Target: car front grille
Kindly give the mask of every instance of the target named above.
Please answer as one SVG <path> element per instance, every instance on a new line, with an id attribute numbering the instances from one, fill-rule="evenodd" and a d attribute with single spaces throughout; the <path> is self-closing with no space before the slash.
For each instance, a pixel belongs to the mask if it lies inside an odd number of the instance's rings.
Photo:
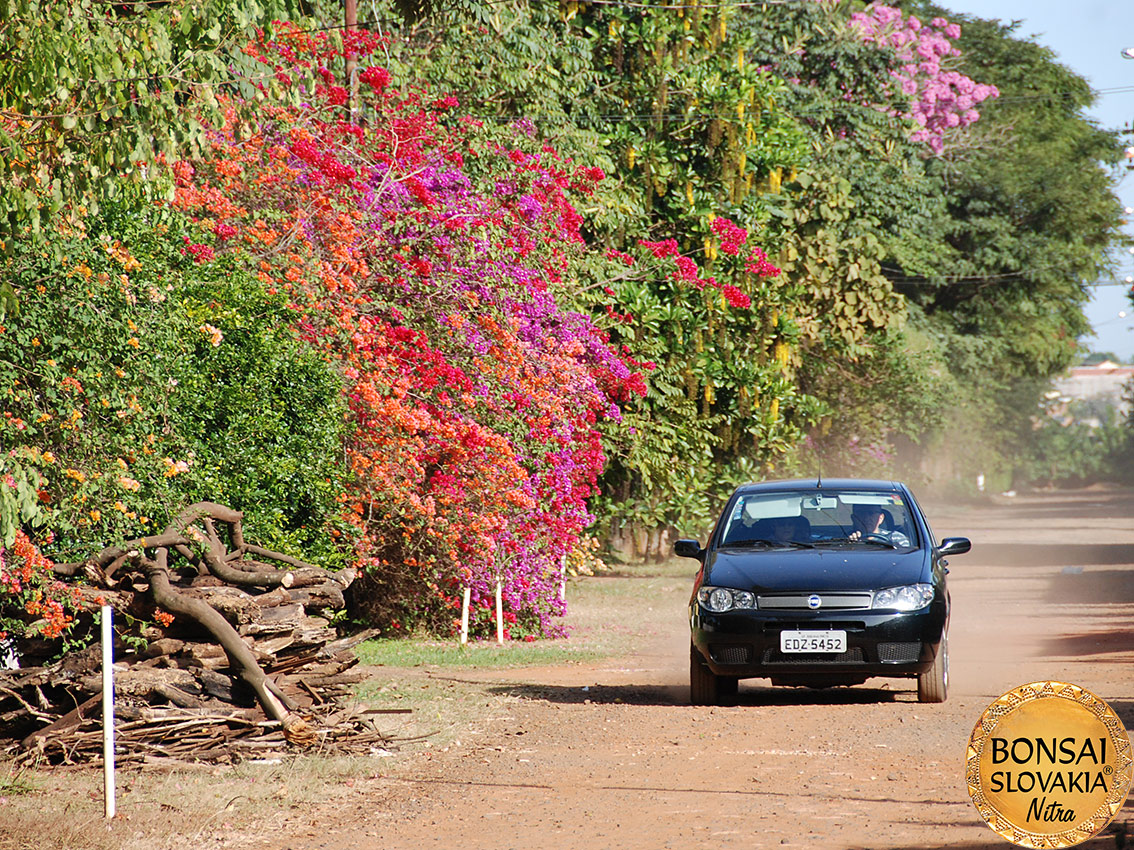
<path id="1" fill-rule="evenodd" d="M 856 593 L 841 593 L 795 594 L 773 595 L 762 595 L 757 598 L 758 608 L 765 610 L 814 610 L 808 600 L 813 596 L 818 596 L 820 601 L 819 610 L 863 610 L 870 609 L 872 601 L 872 594 L 868 592 Z"/>
<path id="2" fill-rule="evenodd" d="M 851 664 L 863 663 L 864 659 L 861 648 L 853 647 L 842 653 L 784 653 L 776 649 L 768 649 L 764 651 L 762 664 L 803 664 L 826 665 Z"/>
<path id="3" fill-rule="evenodd" d="M 775 619 L 766 621 L 763 626 L 764 634 L 777 635 L 784 630 L 841 630 L 850 632 L 863 632 L 867 629 L 864 621 L 835 620 L 802 620 L 796 621 Z"/>
<path id="4" fill-rule="evenodd" d="M 879 660 L 883 662 L 896 663 L 909 663 L 916 662 L 920 657 L 921 644 L 917 642 L 895 642 L 878 644 Z"/>
<path id="5" fill-rule="evenodd" d="M 751 656 L 751 647 L 745 646 L 711 645 L 709 649 L 711 658 L 715 663 L 722 664 L 747 664 Z"/>

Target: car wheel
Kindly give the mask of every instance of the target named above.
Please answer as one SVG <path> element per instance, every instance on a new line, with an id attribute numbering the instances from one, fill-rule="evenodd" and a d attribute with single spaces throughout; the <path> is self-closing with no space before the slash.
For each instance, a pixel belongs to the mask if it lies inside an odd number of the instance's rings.
<path id="1" fill-rule="evenodd" d="M 946 635 L 942 640 L 935 659 L 931 668 L 918 676 L 918 701 L 924 703 L 944 703 L 947 698 L 949 673 L 948 664 L 948 639 Z"/>
<path id="2" fill-rule="evenodd" d="M 722 679 L 710 671 L 697 649 L 691 644 L 690 651 L 690 700 L 692 705 L 714 705 L 718 704 L 722 695 Z"/>
<path id="3" fill-rule="evenodd" d="M 735 677 L 718 677 L 718 692 L 722 702 L 727 701 L 734 704 L 738 694 L 739 679 Z"/>

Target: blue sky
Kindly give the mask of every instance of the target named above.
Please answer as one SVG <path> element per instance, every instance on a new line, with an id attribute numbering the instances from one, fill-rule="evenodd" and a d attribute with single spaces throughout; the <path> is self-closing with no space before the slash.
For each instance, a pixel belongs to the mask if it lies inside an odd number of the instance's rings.
<path id="1" fill-rule="evenodd" d="M 1081 0 L 1077 4 L 1063 0 L 938 0 L 939 5 L 952 10 L 985 18 L 1022 22 L 1015 34 L 1049 47 L 1061 62 L 1088 80 L 1099 96 L 1089 114 L 1105 127 L 1120 128 L 1134 121 L 1134 60 L 1122 58 L 1121 50 L 1134 46 L 1134 4 L 1127 0 Z M 1122 285 L 1100 285 L 1093 289 L 1094 296 L 1086 311 L 1098 337 L 1087 341 L 1092 350 L 1110 351 L 1127 360 L 1134 357 L 1134 310 L 1126 294 L 1129 287 Z M 1115 190 L 1125 206 L 1134 208 L 1134 172 L 1129 172 Z M 1117 282 L 1134 275 L 1134 255 L 1123 252 Z M 1128 230 L 1134 234 L 1134 215 L 1130 215 Z M 1125 141 L 1134 146 L 1134 138 L 1128 136 Z"/>

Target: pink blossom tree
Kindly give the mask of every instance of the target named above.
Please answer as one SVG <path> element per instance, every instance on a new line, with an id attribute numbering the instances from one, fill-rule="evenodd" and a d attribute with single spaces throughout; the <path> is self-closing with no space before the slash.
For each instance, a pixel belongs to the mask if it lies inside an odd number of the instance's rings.
<path id="1" fill-rule="evenodd" d="M 872 3 L 866 10 L 851 15 L 851 22 L 865 40 L 893 49 L 899 63 L 892 73 L 895 83 L 912 102 L 908 115 L 919 127 L 911 134 L 910 140 L 927 143 L 936 155 L 943 152 L 948 135 L 955 129 L 970 125 L 980 117 L 977 105 L 1000 94 L 995 86 L 976 83 L 969 77 L 950 68 L 951 61 L 961 53 L 952 43 L 961 35 L 961 27 L 938 16 L 926 24 L 911 14 L 907 19 L 898 8 Z"/>

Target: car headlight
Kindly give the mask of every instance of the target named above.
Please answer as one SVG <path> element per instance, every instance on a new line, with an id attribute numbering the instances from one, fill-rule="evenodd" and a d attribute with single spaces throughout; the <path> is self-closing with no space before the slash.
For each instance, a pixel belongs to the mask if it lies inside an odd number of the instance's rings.
<path id="1" fill-rule="evenodd" d="M 715 613 L 721 613 L 736 609 L 755 609 L 757 605 L 755 596 L 751 592 L 729 588 L 704 586 L 699 589 L 697 595 L 698 603 L 709 611 Z"/>
<path id="2" fill-rule="evenodd" d="M 884 589 L 874 592 L 871 608 L 876 609 L 888 609 L 902 611 L 913 611 L 927 606 L 932 600 L 934 596 L 934 586 L 926 583 L 915 584 Z"/>

